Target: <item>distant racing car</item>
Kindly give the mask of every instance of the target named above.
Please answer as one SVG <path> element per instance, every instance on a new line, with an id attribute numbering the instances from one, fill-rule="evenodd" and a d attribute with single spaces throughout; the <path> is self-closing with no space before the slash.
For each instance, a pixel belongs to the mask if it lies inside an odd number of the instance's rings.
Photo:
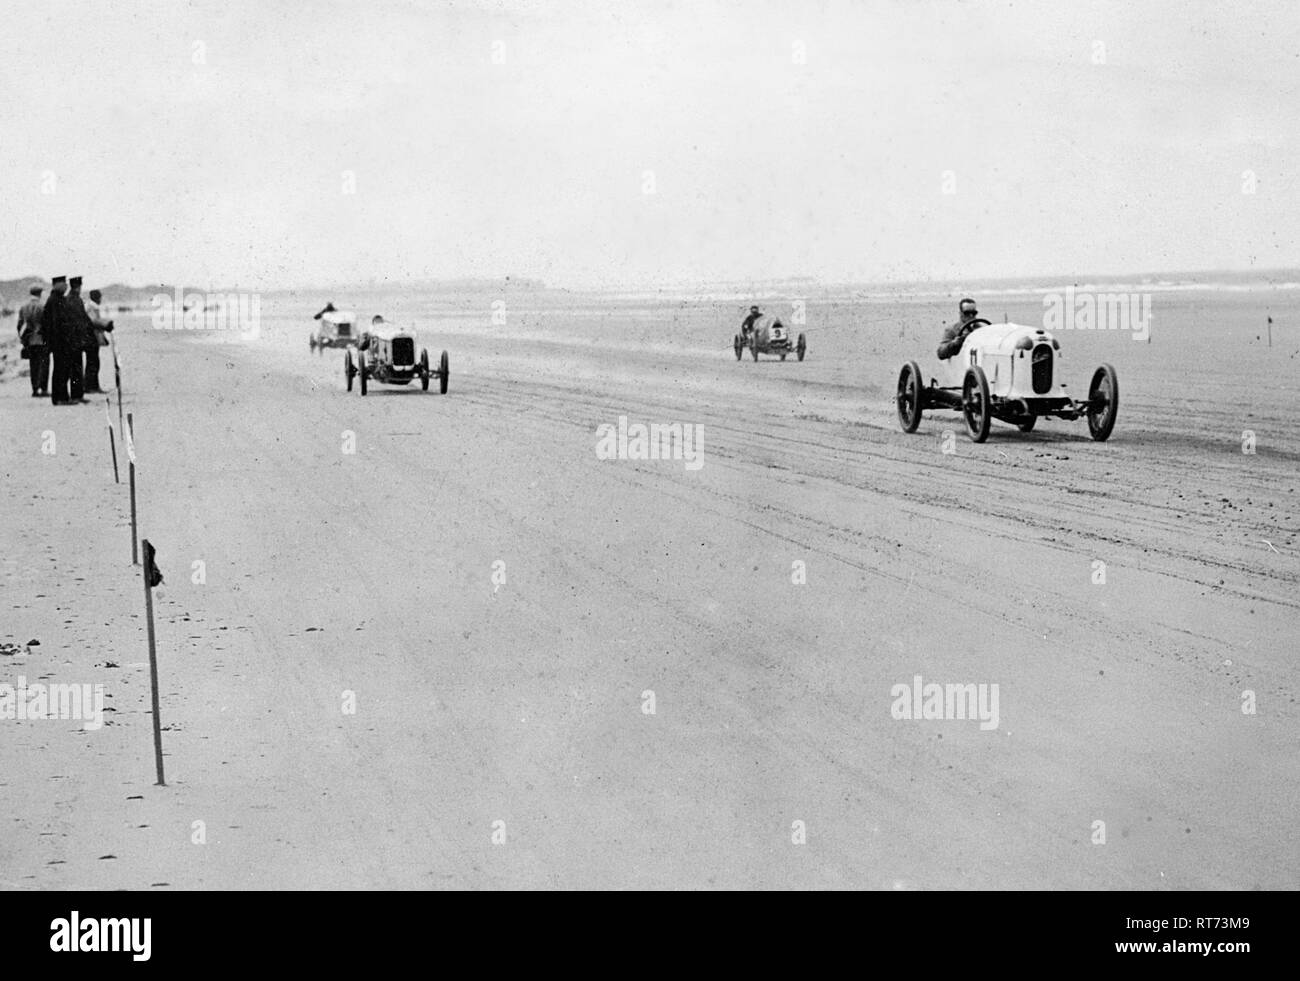
<path id="1" fill-rule="evenodd" d="M 779 318 L 768 315 L 762 315 L 755 320 L 750 331 L 734 335 L 733 347 L 736 358 L 740 360 L 745 350 L 749 349 L 756 362 L 760 353 L 777 354 L 783 362 L 790 353 L 794 353 L 800 362 L 804 360 L 806 349 L 806 342 L 804 333 L 799 333 L 796 341 L 792 341 L 789 331 Z"/>
<path id="2" fill-rule="evenodd" d="M 442 351 L 437 369 L 431 368 L 427 349 L 421 349 L 417 360 L 415 335 L 413 331 L 396 327 L 377 318 L 370 330 L 362 334 L 357 347 L 355 362 L 352 350 L 345 351 L 344 370 L 347 391 L 352 391 L 354 379 L 359 381 L 360 395 L 366 396 L 370 380 L 396 385 L 406 385 L 419 378 L 423 390 L 427 391 L 431 378 L 438 377 L 440 394 L 447 394 L 449 378 L 449 362 L 447 350 Z"/>
<path id="3" fill-rule="evenodd" d="M 1092 439 L 1103 442 L 1112 434 L 1120 401 L 1117 374 L 1110 364 L 1101 364 L 1092 375 L 1086 400 L 1072 399 L 1061 376 L 1060 343 L 1045 329 L 1013 324 L 995 324 L 977 318 L 959 353 L 941 364 L 938 378 L 926 383 L 917 361 L 904 364 L 898 377 L 896 400 L 898 417 L 904 433 L 916 432 L 925 409 L 950 409 L 962 412 L 970 438 L 979 444 L 988 438 L 992 418 L 1014 425 L 1024 432 L 1031 432 L 1040 416 L 1073 420 L 1086 417 Z"/>
<path id="4" fill-rule="evenodd" d="M 317 321 L 317 326 L 309 338 L 310 349 L 315 352 L 322 352 L 324 348 L 351 347 L 357 345 L 356 318 L 352 312 L 336 310 L 331 302 L 313 318 Z"/>

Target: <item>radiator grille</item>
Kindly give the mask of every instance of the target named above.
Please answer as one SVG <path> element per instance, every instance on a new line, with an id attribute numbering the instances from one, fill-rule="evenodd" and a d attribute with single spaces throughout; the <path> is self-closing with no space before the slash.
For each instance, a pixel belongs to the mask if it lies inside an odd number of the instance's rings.
<path id="1" fill-rule="evenodd" d="M 393 364 L 401 366 L 414 364 L 415 359 L 414 350 L 414 339 L 407 337 L 400 337 L 391 340 L 391 355 Z"/>
<path id="2" fill-rule="evenodd" d="M 1031 376 L 1033 391 L 1037 394 L 1046 394 L 1052 389 L 1053 360 L 1053 350 L 1048 344 L 1041 344 L 1035 347 L 1032 355 Z"/>

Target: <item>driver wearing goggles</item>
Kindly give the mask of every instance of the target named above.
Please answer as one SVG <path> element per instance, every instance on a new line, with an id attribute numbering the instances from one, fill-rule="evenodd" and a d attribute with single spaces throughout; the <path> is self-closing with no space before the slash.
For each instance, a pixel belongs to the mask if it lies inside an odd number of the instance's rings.
<path id="1" fill-rule="evenodd" d="M 959 303 L 960 320 L 945 329 L 937 353 L 940 360 L 946 360 L 959 353 L 967 335 L 978 326 L 983 325 L 976 323 L 978 314 L 974 300 L 969 298 L 963 298 Z"/>

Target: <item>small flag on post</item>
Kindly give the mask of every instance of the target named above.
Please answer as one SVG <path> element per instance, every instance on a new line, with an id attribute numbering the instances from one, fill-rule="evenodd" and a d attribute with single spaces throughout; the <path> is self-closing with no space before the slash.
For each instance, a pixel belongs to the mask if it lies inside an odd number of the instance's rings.
<path id="1" fill-rule="evenodd" d="M 156 587 L 164 583 L 163 576 L 155 561 L 155 549 L 148 540 L 143 539 L 142 546 L 144 561 L 145 577 L 150 588 Z"/>

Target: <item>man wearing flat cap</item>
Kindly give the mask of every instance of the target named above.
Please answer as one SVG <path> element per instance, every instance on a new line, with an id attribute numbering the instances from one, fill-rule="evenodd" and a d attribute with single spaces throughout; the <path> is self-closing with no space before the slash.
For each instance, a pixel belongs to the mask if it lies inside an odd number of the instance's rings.
<path id="1" fill-rule="evenodd" d="M 70 361 L 68 375 L 71 402 L 84 402 L 85 356 L 88 347 L 95 343 L 94 328 L 85 309 L 81 293 L 82 277 L 74 276 L 69 280 L 70 292 L 66 299 L 66 305 L 70 328 Z"/>
<path id="2" fill-rule="evenodd" d="M 50 391 L 51 400 L 54 405 L 69 405 L 69 372 L 71 364 L 71 329 L 65 294 L 67 280 L 65 276 L 56 276 L 53 280 L 50 293 L 42 311 L 42 333 L 50 353 L 52 364 Z"/>
<path id="3" fill-rule="evenodd" d="M 43 287 L 34 284 L 29 290 L 31 298 L 19 311 L 17 327 L 24 358 L 28 360 L 33 398 L 46 395 L 49 377 L 49 350 L 42 331 L 43 305 L 41 299 Z"/>

